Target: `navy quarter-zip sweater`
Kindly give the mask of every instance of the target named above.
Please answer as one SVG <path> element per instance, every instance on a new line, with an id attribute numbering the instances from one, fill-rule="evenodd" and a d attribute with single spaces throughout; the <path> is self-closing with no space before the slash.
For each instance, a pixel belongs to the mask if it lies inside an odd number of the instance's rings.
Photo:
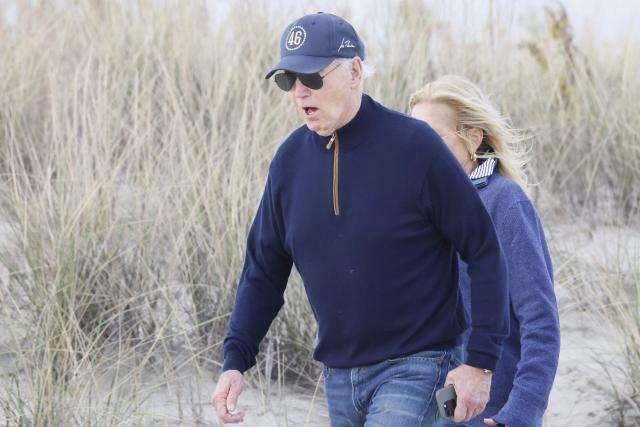
<path id="1" fill-rule="evenodd" d="M 333 138 L 323 137 L 303 126 L 294 131 L 279 148 L 271 163 L 263 196 L 247 239 L 246 257 L 224 346 L 224 370 L 235 369 L 243 372 L 254 365 L 259 345 L 284 301 L 283 295 L 293 263 L 301 275 L 319 329 L 314 358 L 331 367 L 352 367 L 366 365 L 424 350 L 442 350 L 461 343 L 461 337 L 468 325 L 458 282 L 458 263 L 456 250 L 467 264 L 471 283 L 472 330 L 467 345 L 466 364 L 493 370 L 500 355 L 503 340 L 508 332 L 508 316 L 506 264 L 492 222 L 468 176 L 437 134 L 423 122 L 386 108 L 364 94 L 360 109 L 350 122 L 335 132 Z"/>

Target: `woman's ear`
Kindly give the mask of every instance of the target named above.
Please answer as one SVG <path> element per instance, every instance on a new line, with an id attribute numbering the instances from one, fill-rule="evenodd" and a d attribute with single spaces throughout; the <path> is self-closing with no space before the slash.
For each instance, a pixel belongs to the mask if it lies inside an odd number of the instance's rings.
<path id="1" fill-rule="evenodd" d="M 484 133 L 482 129 L 478 128 L 469 128 L 466 133 L 470 143 L 472 144 L 473 151 L 475 152 L 483 141 Z"/>

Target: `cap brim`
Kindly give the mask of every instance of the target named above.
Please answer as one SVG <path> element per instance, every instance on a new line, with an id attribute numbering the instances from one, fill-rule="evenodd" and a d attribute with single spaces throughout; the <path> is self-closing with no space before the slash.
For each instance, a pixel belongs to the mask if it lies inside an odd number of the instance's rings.
<path id="1" fill-rule="evenodd" d="M 334 58 L 330 57 L 321 57 L 298 55 L 291 55 L 282 58 L 266 75 L 264 79 L 268 79 L 277 71 L 282 70 L 306 74 L 318 72 L 322 70 L 332 62 Z"/>

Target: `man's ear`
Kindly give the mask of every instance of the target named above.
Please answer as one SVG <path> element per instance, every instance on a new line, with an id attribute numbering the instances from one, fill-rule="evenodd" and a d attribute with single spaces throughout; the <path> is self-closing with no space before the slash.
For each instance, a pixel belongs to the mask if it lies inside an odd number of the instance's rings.
<path id="1" fill-rule="evenodd" d="M 363 74 L 363 64 L 360 58 L 356 56 L 351 62 L 350 72 L 351 76 L 351 88 L 357 88 L 364 77 Z"/>
<path id="2" fill-rule="evenodd" d="M 466 133 L 468 138 L 472 145 L 473 151 L 475 152 L 478 148 L 482 142 L 484 135 L 484 133 L 482 129 L 478 128 L 469 128 Z"/>

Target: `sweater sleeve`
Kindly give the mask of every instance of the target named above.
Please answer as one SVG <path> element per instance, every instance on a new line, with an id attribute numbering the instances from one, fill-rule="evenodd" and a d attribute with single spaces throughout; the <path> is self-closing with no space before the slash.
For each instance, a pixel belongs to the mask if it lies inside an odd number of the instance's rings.
<path id="1" fill-rule="evenodd" d="M 271 169 L 259 207 L 248 235 L 245 260 L 238 286 L 236 298 L 224 344 L 224 360 L 223 371 L 234 369 L 243 372 L 255 365 L 259 345 L 284 302 L 283 295 L 292 266 L 292 259 L 285 249 L 281 218 L 278 214 L 273 194 Z"/>
<path id="2" fill-rule="evenodd" d="M 560 335 L 557 305 L 553 287 L 553 273 L 541 223 L 530 201 L 526 200 L 514 203 L 510 208 L 497 228 L 500 239 L 508 256 L 509 280 L 509 291 L 513 310 L 520 323 L 521 357 L 517 367 L 512 390 L 506 403 L 494 417 L 497 422 L 512 426 L 535 427 L 541 425 L 543 416 L 556 372 L 560 348 Z"/>
<path id="3" fill-rule="evenodd" d="M 507 268 L 505 259 L 492 221 L 471 181 L 454 156 L 436 134 L 432 131 L 436 140 L 428 141 L 434 153 L 429 165 L 423 189 L 423 198 L 427 208 L 427 214 L 434 225 L 453 246 L 467 264 L 471 283 L 471 299 L 472 327 L 467 347 L 467 365 L 494 370 L 502 349 L 502 343 L 508 332 Z"/>

